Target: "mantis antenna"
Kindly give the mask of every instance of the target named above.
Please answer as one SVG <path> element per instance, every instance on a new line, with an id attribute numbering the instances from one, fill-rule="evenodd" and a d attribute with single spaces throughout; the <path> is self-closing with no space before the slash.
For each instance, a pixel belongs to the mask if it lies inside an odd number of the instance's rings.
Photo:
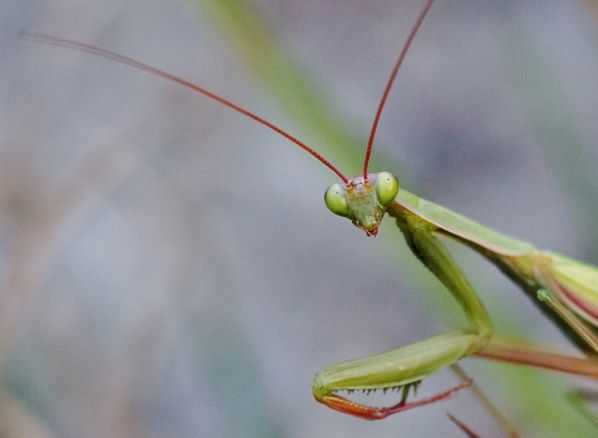
<path id="1" fill-rule="evenodd" d="M 366 181 L 368 178 L 368 167 L 378 125 L 387 99 L 390 93 L 393 84 L 400 68 L 404 60 L 413 40 L 419 29 L 424 19 L 435 0 L 428 0 L 418 17 L 410 32 L 406 41 L 394 66 L 385 88 L 377 109 L 372 126 L 367 146 L 364 164 L 363 176 Z"/>
<path id="2" fill-rule="evenodd" d="M 278 133 L 291 141 L 301 148 L 305 150 L 338 175 L 345 184 L 349 184 L 349 179 L 325 158 L 315 150 L 281 128 L 252 112 L 234 103 L 184 79 L 149 65 L 125 56 L 93 45 L 26 30 L 21 30 L 20 33 L 24 36 L 36 41 L 103 57 L 132 67 L 179 84 L 187 88 L 204 95 L 254 120 Z"/>

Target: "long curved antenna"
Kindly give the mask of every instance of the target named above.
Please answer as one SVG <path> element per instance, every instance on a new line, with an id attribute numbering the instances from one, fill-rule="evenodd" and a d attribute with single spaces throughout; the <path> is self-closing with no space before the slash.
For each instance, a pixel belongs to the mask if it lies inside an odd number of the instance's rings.
<path id="1" fill-rule="evenodd" d="M 364 171 L 363 176 L 366 181 L 369 162 L 378 126 L 381 116 L 384 107 L 389 94 L 398 72 L 409 49 L 413 40 L 421 25 L 426 15 L 433 4 L 434 0 L 428 0 L 418 17 L 413 27 L 410 32 L 406 41 L 395 64 L 385 88 L 383 95 L 378 106 L 376 114 L 373 122 L 367 147 L 364 163 Z"/>
<path id="2" fill-rule="evenodd" d="M 348 178 L 326 159 L 312 148 L 279 127 L 250 111 L 243 108 L 238 105 L 203 88 L 179 77 L 133 59 L 99 47 L 84 43 L 30 31 L 22 30 L 19 32 L 24 36 L 36 41 L 103 57 L 132 67 L 177 83 L 206 96 L 258 122 L 285 137 L 309 153 L 339 176 L 345 184 L 349 183 Z"/>

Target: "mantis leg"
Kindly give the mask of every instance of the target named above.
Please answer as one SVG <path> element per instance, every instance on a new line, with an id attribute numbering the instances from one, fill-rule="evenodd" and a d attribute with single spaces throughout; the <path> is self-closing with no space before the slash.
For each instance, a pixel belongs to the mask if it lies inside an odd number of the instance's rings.
<path id="1" fill-rule="evenodd" d="M 580 318 L 566 306 L 562 303 L 556 294 L 552 290 L 540 289 L 537 293 L 537 299 L 546 304 L 556 313 L 577 333 L 580 338 L 584 340 L 589 347 L 596 353 L 598 353 L 598 339 L 591 328 Z"/>
<path id="2" fill-rule="evenodd" d="M 552 252 L 531 251 L 530 253 L 512 259 L 506 264 L 517 267 L 511 273 L 516 274 L 512 278 L 526 290 L 536 294 L 536 298 L 551 309 L 578 337 L 583 343 L 577 344 L 580 348 L 598 353 L 598 337 L 595 330 L 598 325 L 598 268 Z"/>
<path id="3" fill-rule="evenodd" d="M 447 332 L 392 351 L 330 366 L 315 376 L 312 387 L 316 400 L 336 410 L 368 419 L 379 419 L 404 410 L 447 398 L 459 389 L 468 386 L 467 382 L 430 398 L 407 404 L 406 399 L 410 389 L 425 377 L 484 347 L 491 337 L 493 330 L 489 317 L 470 284 L 442 243 L 436 238 L 419 218 L 403 214 L 397 217 L 397 222 L 404 234 L 410 248 L 419 259 L 444 285 L 452 294 L 465 312 L 468 322 L 468 327 Z M 403 399 L 397 405 L 386 408 L 376 408 L 356 403 L 338 395 L 336 392 L 358 390 L 373 391 L 400 388 L 403 392 Z"/>
<path id="4" fill-rule="evenodd" d="M 425 377 L 469 354 L 469 350 L 477 341 L 477 337 L 465 330 L 457 330 L 440 335 L 394 350 L 384 353 L 333 365 L 320 372 L 316 375 L 312 384 L 313 393 L 316 400 L 338 411 L 368 419 L 380 419 L 392 414 L 448 397 L 467 384 L 463 384 L 448 391 L 428 399 L 413 403 L 406 403 L 406 398 L 411 388 L 416 389 L 419 382 Z M 356 390 L 371 391 L 390 389 L 402 389 L 404 398 L 397 405 L 387 408 L 376 408 L 356 403 L 338 395 L 337 391 L 346 391 L 350 393 Z"/>
<path id="5" fill-rule="evenodd" d="M 587 377 L 598 379 L 598 359 L 591 357 L 575 357 L 537 348 L 529 343 L 515 342 L 511 340 L 506 340 L 495 337 L 480 350 L 475 353 L 476 356 L 483 358 L 536 367 Z"/>
<path id="6" fill-rule="evenodd" d="M 536 273 L 546 285 L 546 289 L 540 289 L 537 293 L 537 299 L 546 304 L 565 321 L 590 348 L 596 353 L 598 353 L 598 338 L 589 324 L 578 316 L 562 301 L 561 296 L 568 296 L 563 293 L 565 287 L 561 285 L 543 269 L 539 268 Z M 575 291 L 567 291 L 570 296 L 575 296 Z M 579 303 L 584 303 L 580 299 Z"/>

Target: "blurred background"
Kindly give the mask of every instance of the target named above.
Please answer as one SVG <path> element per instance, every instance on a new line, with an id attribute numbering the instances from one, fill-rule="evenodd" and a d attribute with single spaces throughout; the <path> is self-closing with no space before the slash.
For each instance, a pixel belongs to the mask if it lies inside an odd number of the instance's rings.
<path id="1" fill-rule="evenodd" d="M 262 115 L 314 147 L 350 175 L 361 172 L 363 148 L 383 85 L 424 0 L 332 1 L 252 0 L 234 1 L 0 0 L 0 435 L 10 437 L 358 437 L 465 436 L 445 417 L 448 410 L 485 437 L 502 436 L 498 426 L 467 390 L 448 401 L 371 423 L 331 411 L 313 401 L 310 385 L 314 373 L 332 363 L 398 347 L 465 323 L 459 309 L 407 250 L 395 225 L 388 219 L 374 240 L 327 211 L 321 197 L 336 176 L 299 148 L 256 123 L 172 83 L 99 58 L 19 39 L 19 28 L 84 41 L 125 54 L 198 83 Z M 506 233 L 592 263 L 598 263 L 598 122 L 598 4 L 594 1 L 512 1 L 437 0 L 414 43 L 383 115 L 371 169 L 395 171 L 406 189 Z M 572 387 L 592 388 L 587 380 L 468 358 L 461 363 L 523 436 L 590 436 L 597 430 L 565 401 L 565 392 Z M 500 333 L 523 336 L 571 354 L 578 354 L 526 296 L 477 255 L 448 242 L 482 297 Z M 448 371 L 423 382 L 420 397 L 445 389 L 459 381 Z"/>

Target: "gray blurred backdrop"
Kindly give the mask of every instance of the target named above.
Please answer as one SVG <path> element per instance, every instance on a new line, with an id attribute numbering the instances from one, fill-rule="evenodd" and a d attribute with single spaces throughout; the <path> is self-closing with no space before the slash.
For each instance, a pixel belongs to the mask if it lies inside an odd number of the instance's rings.
<path id="1" fill-rule="evenodd" d="M 0 360 L 2 383 L 0 418 L 1 436 L 44 437 L 356 437 L 464 436 L 445 416 L 447 409 L 486 437 L 502 434 L 474 397 L 465 390 L 452 400 L 372 423 L 341 415 L 314 402 L 309 385 L 315 372 L 331 363 L 394 348 L 464 323 L 460 311 L 408 251 L 391 220 L 374 240 L 325 210 L 321 194 L 336 177 L 306 153 L 258 124 L 179 86 L 100 58 L 21 40 L 17 31 L 23 28 L 88 42 L 126 54 L 198 83 L 241 104 L 294 133 L 352 175 L 361 171 L 361 153 L 384 82 L 423 0 L 377 1 L 256 0 L 219 2 L 148 0 L 0 0 Z M 598 264 L 598 178 L 598 7 L 595 1 L 502 1 L 438 0 L 418 35 L 383 116 L 372 169 L 395 171 L 407 189 L 511 235 Z M 586 436 L 596 431 L 566 403 L 563 396 L 568 387 L 589 385 L 587 381 L 468 358 L 462 364 L 524 436 Z M 479 291 L 500 332 L 528 337 L 570 353 L 576 352 L 521 292 L 477 256 L 450 244 Z M 264 65 L 263 50 L 238 22 L 261 28 L 282 57 L 280 70 Z M 422 395 L 448 388 L 458 381 L 447 371 L 423 383 Z M 314 92 L 308 99 L 284 91 L 297 79 Z M 318 110 L 338 121 L 338 135 L 318 125 Z"/>

